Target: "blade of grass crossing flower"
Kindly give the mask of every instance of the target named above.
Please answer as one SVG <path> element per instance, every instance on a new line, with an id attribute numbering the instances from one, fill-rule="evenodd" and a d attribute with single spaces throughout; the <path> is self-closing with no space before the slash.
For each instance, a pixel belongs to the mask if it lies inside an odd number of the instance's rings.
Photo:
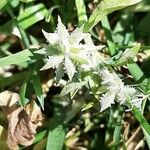
<path id="1" fill-rule="evenodd" d="M 79 26 L 82 26 L 87 20 L 86 9 L 85 5 L 84 0 L 75 0 L 76 8 L 77 8 L 78 20 Z"/>
<path id="2" fill-rule="evenodd" d="M 115 45 L 113 41 L 112 34 L 109 23 L 107 16 L 106 16 L 102 18 L 101 22 L 103 27 L 105 31 L 105 34 L 107 38 L 107 42 L 108 46 L 111 56 L 112 56 L 116 53 L 115 49 Z"/>
<path id="3" fill-rule="evenodd" d="M 22 51 L 12 55 L 5 57 L 0 59 L 0 67 L 3 67 L 9 65 L 15 64 L 15 65 L 25 62 L 32 59 L 30 57 L 34 56 L 33 55 L 30 51 L 31 50 L 26 49 Z"/>
<path id="4" fill-rule="evenodd" d="M 116 61 L 112 64 L 115 66 L 119 67 L 125 65 L 131 61 L 131 58 L 133 60 L 140 49 L 141 45 L 139 42 L 138 44 L 134 45 L 135 46 L 129 49 L 126 49 L 118 60 L 114 60 Z M 117 56 L 119 54 L 118 52 Z"/>
<path id="5" fill-rule="evenodd" d="M 47 143 L 46 150 L 62 150 L 63 148 L 65 137 L 65 131 L 63 126 L 61 125 L 59 125 L 53 129 L 49 131 Z"/>
<path id="6" fill-rule="evenodd" d="M 42 89 L 39 75 L 37 71 L 35 71 L 33 77 L 32 76 L 33 82 L 33 84 L 36 95 L 39 102 L 43 110 L 44 110 L 44 97 Z"/>
<path id="7" fill-rule="evenodd" d="M 88 21 L 88 22 L 85 23 L 84 28 L 84 32 L 89 32 L 98 22 L 102 20 L 102 18 L 108 14 L 113 12 L 114 11 L 125 8 L 125 7 L 133 5 L 142 1 L 143 0 L 114 0 L 116 1 L 112 0 L 105 0 L 101 2 L 100 2 L 95 9 L 91 15 Z"/>

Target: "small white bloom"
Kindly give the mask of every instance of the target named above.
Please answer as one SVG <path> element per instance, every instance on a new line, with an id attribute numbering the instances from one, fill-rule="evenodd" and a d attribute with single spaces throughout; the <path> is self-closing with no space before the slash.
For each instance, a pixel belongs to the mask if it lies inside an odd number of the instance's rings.
<path id="1" fill-rule="evenodd" d="M 119 78 L 115 72 L 111 72 L 106 68 L 102 70 L 101 69 L 100 75 L 101 73 L 102 81 L 102 85 L 106 86 L 107 90 L 107 92 L 101 96 L 103 97 L 100 98 L 101 106 L 101 111 L 102 111 L 107 108 L 111 106 L 114 102 L 114 98 L 116 97 L 116 101 L 117 101 L 121 104 L 126 104 L 130 103 L 132 107 L 135 106 L 141 111 L 141 107 L 144 95 L 139 92 L 134 88 L 124 84 L 120 78 Z M 140 93 L 140 95 L 138 94 Z"/>
<path id="2" fill-rule="evenodd" d="M 130 101 L 132 96 L 135 95 L 136 91 L 135 88 L 127 86 L 123 86 L 120 90 L 117 96 L 118 96 L 118 102 L 119 100 L 120 104 L 124 104 L 128 101 Z"/>
<path id="3" fill-rule="evenodd" d="M 102 77 L 103 82 L 102 80 L 102 84 L 107 86 L 109 90 L 112 90 L 110 91 L 115 92 L 114 94 L 120 91 L 120 88 L 121 90 L 124 86 L 124 83 L 122 81 L 117 75 L 115 72 L 109 73 L 111 72 L 107 69 L 103 69 L 103 71 L 102 69 L 100 73 Z"/>
<path id="4" fill-rule="evenodd" d="M 90 35 L 89 33 L 84 33 L 78 28 L 77 28 L 71 33 L 69 33 L 65 26 L 63 24 L 59 16 L 58 18 L 58 22 L 56 31 L 53 33 L 48 33 L 44 31 L 42 32 L 49 43 L 49 46 L 45 55 L 46 57 L 48 56 L 47 62 L 46 65 L 40 70 L 44 70 L 52 67 L 57 69 L 57 68 L 61 62 L 62 63 L 64 64 L 64 68 L 70 80 L 72 80 L 73 77 L 76 71 L 75 66 L 75 62 L 80 62 L 82 68 L 82 65 L 88 65 L 85 67 L 90 68 L 95 67 L 99 62 L 97 61 L 95 53 L 102 47 L 94 45 Z M 83 40 L 83 44 L 82 42 Z"/>

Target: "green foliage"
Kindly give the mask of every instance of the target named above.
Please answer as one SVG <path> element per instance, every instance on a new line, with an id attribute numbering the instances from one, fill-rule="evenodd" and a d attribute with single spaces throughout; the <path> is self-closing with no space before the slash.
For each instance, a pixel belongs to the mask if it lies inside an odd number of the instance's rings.
<path id="1" fill-rule="evenodd" d="M 140 140 L 145 139 L 150 149 L 150 135 L 149 114 L 150 78 L 148 65 L 150 61 L 149 20 L 150 16 L 149 12 L 150 4 L 149 0 L 104 0 L 100 1 L 80 0 L 66 0 L 62 1 L 58 0 L 47 1 L 25 0 L 14 0 L 12 1 L 0 0 L 0 34 L 0 93 L 5 90 L 10 90 L 19 93 L 19 99 L 17 105 L 25 110 L 27 104 L 35 100 L 42 111 L 44 118 L 42 126 L 38 129 L 33 142 L 29 149 L 40 148 L 39 144 L 47 150 L 78 149 L 99 149 L 101 145 L 101 149 L 129 149 L 130 142 L 135 143 L 135 150 L 139 144 L 132 134 L 136 131 L 131 127 L 138 123 L 143 132 L 144 136 Z M 0 108 L 0 126 L 6 125 L 6 121 Z M 32 122 L 36 127 L 36 122 L 39 118 L 38 117 Z M 130 128 L 127 128 L 125 123 L 129 124 Z M 19 119 L 23 117 L 23 115 L 16 118 Z M 20 146 L 20 150 L 26 148 Z M 21 127 L 18 128 L 17 135 Z"/>
<path id="2" fill-rule="evenodd" d="M 102 18 L 110 13 L 112 13 L 114 11 L 125 8 L 125 7 L 136 4 L 137 3 L 141 2 L 141 0 L 114 0 L 116 1 L 110 0 L 105 0 L 101 2 L 100 2 L 95 9 L 89 19 L 87 23 L 85 24 L 84 29 L 85 32 L 89 32 L 99 21 L 101 21 Z"/>
<path id="3" fill-rule="evenodd" d="M 53 129 L 52 129 L 49 131 L 47 143 L 46 150 L 62 150 L 64 143 L 65 137 L 65 133 L 64 129 L 62 125 L 59 125 L 57 126 Z"/>
<path id="4" fill-rule="evenodd" d="M 7 4 L 7 0 L 1 0 L 0 3 L 0 9 L 1 9 Z"/>
<path id="5" fill-rule="evenodd" d="M 5 57 L 0 59 L 0 67 L 3 67 L 9 65 L 14 64 L 18 65 L 24 62 L 31 60 L 30 56 L 31 58 L 33 55 L 30 50 L 26 49 L 27 50 L 24 50 L 15 54 Z"/>

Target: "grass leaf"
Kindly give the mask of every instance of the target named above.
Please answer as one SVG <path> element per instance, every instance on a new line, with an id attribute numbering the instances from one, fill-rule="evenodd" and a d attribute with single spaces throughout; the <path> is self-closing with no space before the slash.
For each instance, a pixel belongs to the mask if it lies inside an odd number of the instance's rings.
<path id="1" fill-rule="evenodd" d="M 144 128 L 144 130 L 148 133 L 146 134 L 150 135 L 150 126 L 144 117 L 138 109 L 134 106 L 132 110 L 132 112 L 136 118 L 139 122 L 142 128 Z"/>
<path id="2" fill-rule="evenodd" d="M 1 9 L 7 4 L 7 0 L 0 0 L 0 9 Z"/>
<path id="3" fill-rule="evenodd" d="M 5 57 L 0 59 L 0 67 L 3 67 L 9 65 L 15 64 L 15 65 L 25 62 L 29 60 L 31 60 L 31 58 L 29 57 L 33 56 L 33 55 L 30 50 L 26 49 L 22 51 L 12 55 Z"/>
<path id="4" fill-rule="evenodd" d="M 87 20 L 86 10 L 84 2 L 84 0 L 75 0 L 76 8 L 77 8 L 78 20 L 79 26 L 82 26 Z"/>
<path id="5" fill-rule="evenodd" d="M 102 18 L 108 14 L 113 12 L 114 11 L 125 8 L 125 7 L 133 5 L 137 3 L 141 2 L 141 0 L 114 0 L 116 1 L 112 0 L 105 0 L 101 2 L 100 2 L 95 9 L 89 19 L 87 23 L 85 23 L 84 30 L 84 32 L 88 32 L 100 21 L 101 21 Z"/>
<path id="6" fill-rule="evenodd" d="M 73 98 L 75 94 L 76 94 L 79 89 L 81 89 L 82 86 L 85 85 L 85 82 L 72 82 L 72 83 L 65 85 L 60 94 L 62 96 L 66 95 L 70 93 L 71 93 L 71 98 Z"/>
<path id="7" fill-rule="evenodd" d="M 64 144 L 65 136 L 65 131 L 62 125 L 58 125 L 57 127 L 49 131 L 47 143 L 46 150 L 62 150 Z"/>
<path id="8" fill-rule="evenodd" d="M 132 48 L 128 49 L 127 49 L 124 51 L 122 55 L 113 65 L 119 67 L 125 65 L 129 62 L 130 62 L 130 60 L 135 58 L 136 55 L 140 49 L 141 44 L 139 43 L 137 44 Z"/>
<path id="9" fill-rule="evenodd" d="M 33 78 L 33 84 L 36 95 L 41 106 L 44 111 L 44 97 L 41 85 L 40 78 L 38 72 L 35 72 L 32 78 Z"/>

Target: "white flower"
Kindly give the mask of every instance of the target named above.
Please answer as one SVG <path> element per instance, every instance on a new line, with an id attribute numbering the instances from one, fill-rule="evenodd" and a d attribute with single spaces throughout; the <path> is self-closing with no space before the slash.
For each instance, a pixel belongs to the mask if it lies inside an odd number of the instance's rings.
<path id="1" fill-rule="evenodd" d="M 47 62 L 45 66 L 40 70 L 43 70 L 48 69 L 52 67 L 57 69 L 60 64 L 64 64 L 64 68 L 70 80 L 72 80 L 73 77 L 76 71 L 76 66 L 75 68 L 76 61 L 78 65 L 79 63 L 84 69 L 84 67 L 89 69 L 90 68 L 94 67 L 99 63 L 95 57 L 96 54 L 98 49 L 101 49 L 102 47 L 94 45 L 90 35 L 89 33 L 84 33 L 78 28 L 77 28 L 71 33 L 69 33 L 65 26 L 63 24 L 59 16 L 58 19 L 57 30 L 53 33 L 48 33 L 44 31 L 43 32 L 44 35 L 49 43 L 45 56 L 48 56 Z M 42 54 L 44 54 L 43 51 Z"/>
<path id="2" fill-rule="evenodd" d="M 100 110 L 101 112 L 109 107 L 111 107 L 111 103 L 112 104 L 116 103 L 114 102 L 115 96 L 116 95 L 109 92 L 105 92 L 107 93 L 103 94 L 101 98 L 100 97 L 101 101 L 101 109 Z"/>
<path id="3" fill-rule="evenodd" d="M 126 104 L 130 103 L 131 107 L 136 106 L 141 112 L 141 107 L 144 95 L 142 94 L 134 88 L 124 84 L 122 81 L 115 72 L 111 72 L 106 68 L 102 70 L 101 69 L 100 75 L 101 73 L 102 81 L 102 85 L 106 86 L 107 90 L 107 92 L 100 97 L 101 107 L 101 111 L 102 111 L 111 106 L 112 103 L 113 105 L 116 97 L 116 101 L 117 101 L 121 104 Z"/>
<path id="4" fill-rule="evenodd" d="M 118 101 L 120 101 L 120 104 L 125 104 L 126 102 L 131 100 L 131 96 L 132 98 L 134 94 L 135 96 L 136 90 L 136 89 L 132 87 L 127 86 L 123 86 L 120 90 L 117 96 L 118 96 Z"/>
<path id="5" fill-rule="evenodd" d="M 110 73 L 108 69 L 103 69 L 103 71 L 102 69 L 100 73 L 102 77 L 103 82 L 102 80 L 102 84 L 105 85 L 106 85 L 107 89 L 115 94 L 119 92 L 124 86 L 124 84 L 120 78 L 119 78 L 115 72 Z"/>

